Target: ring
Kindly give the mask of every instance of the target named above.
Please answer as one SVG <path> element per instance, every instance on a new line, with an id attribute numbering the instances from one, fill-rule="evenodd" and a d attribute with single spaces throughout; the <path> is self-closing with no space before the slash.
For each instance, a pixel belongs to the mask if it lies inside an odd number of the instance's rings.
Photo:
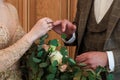
<path id="1" fill-rule="evenodd" d="M 47 24 L 53 24 L 53 22 L 47 22 Z"/>
<path id="2" fill-rule="evenodd" d="M 48 22 L 49 21 L 45 20 L 47 23 L 48 24 L 53 24 L 53 22 L 52 21 Z"/>

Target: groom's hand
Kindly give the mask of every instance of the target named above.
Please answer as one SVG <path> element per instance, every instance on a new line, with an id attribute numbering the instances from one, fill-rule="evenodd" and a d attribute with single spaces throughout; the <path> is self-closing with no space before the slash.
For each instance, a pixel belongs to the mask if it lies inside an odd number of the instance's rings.
<path id="1" fill-rule="evenodd" d="M 99 66 L 100 66 L 104 67 L 108 65 L 108 60 L 107 53 L 105 52 L 100 52 L 94 51 L 96 52 L 87 52 L 80 55 L 76 57 L 76 61 L 79 63 L 83 63 L 87 65 L 83 68 L 91 69 L 95 69 Z"/>
<path id="2" fill-rule="evenodd" d="M 69 21 L 67 20 L 58 20 L 54 22 L 53 25 L 54 25 L 53 30 L 59 34 L 65 33 L 67 36 L 68 37 L 70 37 L 76 30 L 76 26 Z"/>

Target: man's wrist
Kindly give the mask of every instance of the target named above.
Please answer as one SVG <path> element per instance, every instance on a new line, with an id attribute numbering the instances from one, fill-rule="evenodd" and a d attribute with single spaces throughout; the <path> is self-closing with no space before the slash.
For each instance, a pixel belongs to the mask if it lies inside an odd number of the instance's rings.
<path id="1" fill-rule="evenodd" d="M 112 51 L 106 51 L 108 58 L 108 62 L 109 66 L 108 64 L 109 70 L 109 72 L 113 72 L 115 67 L 114 56 Z"/>
<path id="2" fill-rule="evenodd" d="M 76 38 L 75 33 L 73 33 L 70 39 L 66 40 L 63 39 L 64 42 L 68 44 L 73 43 L 74 42 Z"/>
<path id="3" fill-rule="evenodd" d="M 65 40 L 67 41 L 71 39 L 73 35 L 72 33 L 71 35 L 67 35 L 66 39 Z"/>

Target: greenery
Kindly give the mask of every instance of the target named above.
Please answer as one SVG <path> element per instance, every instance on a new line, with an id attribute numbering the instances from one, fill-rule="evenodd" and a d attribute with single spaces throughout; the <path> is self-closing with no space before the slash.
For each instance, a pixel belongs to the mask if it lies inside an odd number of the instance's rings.
<path id="1" fill-rule="evenodd" d="M 48 44 L 46 46 L 44 42 L 48 35 L 44 35 L 44 36 L 40 38 L 39 44 L 33 44 L 32 46 L 23 57 L 21 63 L 22 67 L 21 68 L 23 72 L 24 75 L 23 76 L 24 80 L 102 80 L 101 75 L 99 75 L 103 72 L 107 73 L 107 70 L 104 68 L 100 66 L 95 70 L 89 69 L 84 69 L 83 67 L 87 65 L 82 63 L 77 64 L 73 59 L 68 56 L 68 52 L 65 46 L 60 46 L 59 41 L 57 39 L 49 40 Z M 107 76 L 107 80 L 112 80 L 113 74 L 112 76 L 111 74 Z M 62 38 L 66 38 L 64 34 L 63 33 Z"/>

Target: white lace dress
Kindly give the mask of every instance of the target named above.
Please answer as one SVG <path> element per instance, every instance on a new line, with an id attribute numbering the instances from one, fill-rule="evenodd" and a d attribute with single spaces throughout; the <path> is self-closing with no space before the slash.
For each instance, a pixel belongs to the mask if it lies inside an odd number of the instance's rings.
<path id="1" fill-rule="evenodd" d="M 2 66 L 0 65 L 0 80 L 21 80 L 21 74 L 19 68 L 19 61 L 18 61 L 25 52 L 31 45 L 31 44 L 24 40 L 20 40 L 25 33 L 22 29 L 22 28 L 18 26 L 18 27 L 15 32 L 12 38 L 11 39 L 10 34 L 7 28 L 8 27 L 3 26 L 5 25 L 0 24 L 0 62 L 2 65 Z"/>

